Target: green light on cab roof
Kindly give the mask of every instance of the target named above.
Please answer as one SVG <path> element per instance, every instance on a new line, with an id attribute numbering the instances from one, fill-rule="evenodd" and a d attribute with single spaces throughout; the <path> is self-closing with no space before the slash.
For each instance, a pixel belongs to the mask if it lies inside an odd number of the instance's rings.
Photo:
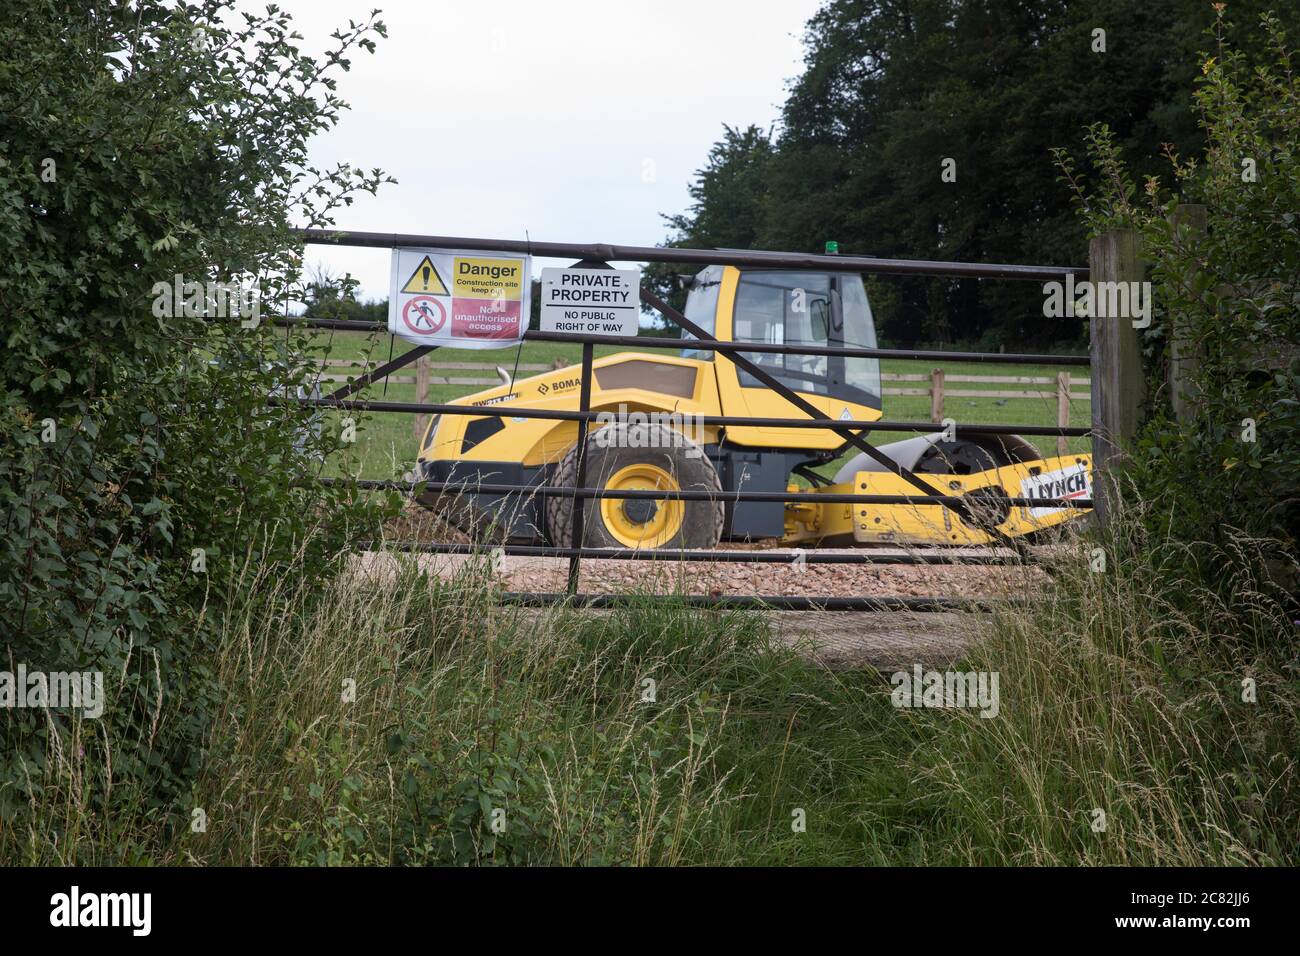
<path id="1" fill-rule="evenodd" d="M 838 241 L 828 240 L 825 244 L 825 254 L 832 255 L 837 255 L 839 251 Z"/>

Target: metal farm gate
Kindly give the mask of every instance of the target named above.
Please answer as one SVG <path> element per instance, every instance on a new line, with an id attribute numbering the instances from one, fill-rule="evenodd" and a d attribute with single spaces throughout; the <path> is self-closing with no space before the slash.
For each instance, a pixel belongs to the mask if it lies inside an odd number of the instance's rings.
<path id="1" fill-rule="evenodd" d="M 932 422 L 838 420 L 828 416 L 743 353 L 1037 365 L 1089 366 L 1089 356 L 828 347 L 718 340 L 642 284 L 641 299 L 692 338 L 633 337 L 525 331 L 524 341 L 577 344 L 582 350 L 579 408 L 575 411 L 508 406 L 397 402 L 353 398 L 355 393 L 438 348 L 422 345 L 374 368 L 323 398 L 272 399 L 334 409 L 439 416 L 537 418 L 577 422 L 579 450 L 576 485 L 561 487 L 513 484 L 475 485 L 477 494 L 572 497 L 575 547 L 505 544 L 493 546 L 442 541 L 385 543 L 390 549 L 447 554 L 480 554 L 497 547 L 506 555 L 569 559 L 566 592 L 505 592 L 502 602 L 538 606 L 567 602 L 597 607 L 617 606 L 622 595 L 578 593 L 582 560 L 682 561 L 790 564 L 796 556 L 789 551 L 583 548 L 583 501 L 594 498 L 837 503 L 872 505 L 940 505 L 959 517 L 967 517 L 970 502 L 962 496 L 940 495 L 926 480 L 876 450 L 865 438 L 870 431 L 934 433 L 946 426 Z M 785 492 L 610 489 L 588 486 L 586 444 L 590 423 L 598 417 L 590 406 L 594 346 L 621 346 L 625 348 L 712 351 L 764 384 L 804 417 L 763 418 L 722 415 L 701 417 L 704 425 L 826 429 L 908 483 L 916 494 L 888 495 Z M 701 266 L 718 265 L 865 274 L 1050 281 L 1090 277 L 1090 268 L 884 259 L 853 256 L 619 246 L 303 229 L 306 243 L 369 248 L 426 247 L 578 259 L 583 265 L 652 262 Z M 697 606 L 786 610 L 957 610 L 987 607 L 990 602 L 968 598 L 883 596 L 829 597 L 674 595 L 671 599 Z M 801 554 L 808 564 L 1019 564 L 1039 561 L 1032 548 L 993 529 L 989 532 L 1001 548 L 973 554 L 952 554 L 936 548 L 901 554 L 877 554 L 869 548 Z M 1093 473 L 1117 452 L 1098 423 L 1117 414 L 1116 390 L 1094 375 L 1092 394 L 1093 427 L 960 424 L 962 434 L 1093 437 Z M 464 485 L 411 481 L 321 478 L 315 480 L 355 483 L 359 488 L 457 493 Z M 387 331 L 381 324 L 356 320 L 280 317 L 275 324 L 347 331 Z M 1010 507 L 1094 508 L 1093 499 L 1007 498 Z M 1116 340 L 1093 321 L 1093 359 L 1116 349 Z M 1108 271 L 1102 240 L 1094 240 L 1092 276 Z M 1125 336 L 1132 330 L 1114 328 L 1114 335 Z"/>

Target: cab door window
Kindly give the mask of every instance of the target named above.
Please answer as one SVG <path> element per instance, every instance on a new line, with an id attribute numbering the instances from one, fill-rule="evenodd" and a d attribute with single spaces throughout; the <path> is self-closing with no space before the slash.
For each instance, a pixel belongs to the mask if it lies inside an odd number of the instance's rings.
<path id="1" fill-rule="evenodd" d="M 827 345 L 832 320 L 831 279 L 825 274 L 782 272 L 743 272 L 738 286 L 733 322 L 733 336 L 736 342 L 760 342 L 777 345 Z M 792 389 L 812 393 L 827 393 L 827 356 L 755 352 L 742 354 Z M 740 370 L 740 384 L 744 387 L 763 387 L 763 383 L 747 372 Z"/>
<path id="2" fill-rule="evenodd" d="M 723 272 L 722 266 L 709 266 L 696 275 L 691 285 L 683 311 L 686 318 L 699 327 L 710 337 L 716 337 L 716 314 Z M 693 349 L 682 349 L 681 356 L 685 358 L 707 361 L 712 361 L 715 353 L 709 350 Z M 683 330 L 682 338 L 694 338 L 692 334 Z"/>

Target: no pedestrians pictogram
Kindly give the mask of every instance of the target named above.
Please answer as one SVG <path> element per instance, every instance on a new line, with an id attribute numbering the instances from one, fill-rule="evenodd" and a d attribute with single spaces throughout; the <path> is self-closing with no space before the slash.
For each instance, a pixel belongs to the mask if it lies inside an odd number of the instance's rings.
<path id="1" fill-rule="evenodd" d="M 422 295 L 414 297 L 405 303 L 402 314 L 405 325 L 413 332 L 420 335 L 433 335 L 445 324 L 447 317 L 446 307 L 436 298 Z"/>

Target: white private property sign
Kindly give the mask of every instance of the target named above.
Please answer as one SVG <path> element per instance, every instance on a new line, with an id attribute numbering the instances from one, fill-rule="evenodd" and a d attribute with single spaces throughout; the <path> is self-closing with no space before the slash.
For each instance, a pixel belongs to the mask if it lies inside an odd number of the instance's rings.
<path id="1" fill-rule="evenodd" d="M 540 328 L 544 331 L 625 336 L 638 335 L 640 306 L 640 269 L 623 270 L 592 268 L 544 268 L 542 272 Z"/>
<path id="2" fill-rule="evenodd" d="M 420 248 L 394 248 L 392 256 L 388 324 L 390 333 L 416 344 L 488 349 L 512 346 L 521 341 L 530 313 L 531 278 L 530 259 L 527 255 Z"/>

